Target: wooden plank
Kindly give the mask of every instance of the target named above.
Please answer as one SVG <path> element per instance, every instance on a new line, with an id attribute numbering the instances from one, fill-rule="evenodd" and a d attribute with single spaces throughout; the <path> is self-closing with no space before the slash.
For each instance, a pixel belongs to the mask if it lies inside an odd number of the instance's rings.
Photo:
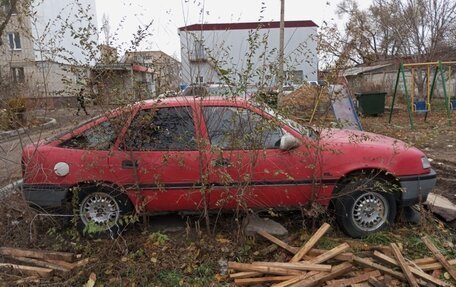
<path id="1" fill-rule="evenodd" d="M 415 277 L 410 270 L 408 265 L 405 260 L 399 248 L 395 243 L 391 243 L 390 245 L 392 249 L 392 252 L 396 258 L 397 262 L 399 266 L 403 272 L 407 280 L 412 287 L 419 287 L 419 286 Z"/>
<path id="2" fill-rule="evenodd" d="M 248 272 L 241 272 L 229 274 L 229 277 L 233 279 L 238 279 L 254 277 L 260 276 L 263 274 L 259 272 L 254 272 L 250 271 Z"/>
<path id="3" fill-rule="evenodd" d="M 370 278 L 368 281 L 368 283 L 374 287 L 386 287 L 386 285 L 382 282 L 374 278 Z"/>
<path id="4" fill-rule="evenodd" d="M 353 267 L 352 263 L 346 262 L 345 262 L 338 265 L 334 266 L 331 272 L 322 272 L 320 273 L 303 280 L 293 285 L 290 286 L 295 287 L 309 287 L 318 286 L 327 281 L 338 277 L 345 274 L 350 271 Z"/>
<path id="5" fill-rule="evenodd" d="M 384 266 L 367 259 L 358 257 L 359 256 L 354 256 L 353 258 L 354 262 L 361 264 L 361 265 L 374 268 L 382 272 L 390 275 L 403 281 L 407 281 L 406 280 L 405 276 L 401 273 L 393 270 Z"/>
<path id="6" fill-rule="evenodd" d="M 272 252 L 278 249 L 279 247 L 275 244 L 273 243 L 263 249 L 259 251 L 260 254 L 264 256 L 267 255 Z M 283 240 L 286 243 L 293 242 L 297 237 L 298 239 L 299 234 L 297 233 L 296 233 L 289 236 Z"/>
<path id="7" fill-rule="evenodd" d="M 455 281 L 456 279 L 456 268 L 453 267 L 443 255 L 434 245 L 427 236 L 425 236 L 421 238 L 425 244 L 435 257 L 448 272 Z"/>
<path id="8" fill-rule="evenodd" d="M 448 284 L 424 272 L 423 271 L 412 266 L 410 266 L 410 271 L 414 274 L 427 281 L 439 286 L 448 286 Z M 373 255 L 377 259 L 387 263 L 395 266 L 399 266 L 399 265 L 398 261 L 388 256 L 377 251 L 375 251 Z"/>
<path id="9" fill-rule="evenodd" d="M 334 248 L 308 261 L 311 263 L 321 263 L 326 261 L 342 253 L 346 250 L 350 248 L 351 247 L 347 244 L 349 243 L 342 243 Z"/>
<path id="10" fill-rule="evenodd" d="M 420 269 L 424 271 L 429 271 L 433 270 L 442 269 L 443 267 L 440 262 L 436 262 L 436 263 L 427 264 L 423 265 L 419 265 Z M 447 262 L 451 265 L 456 265 L 456 259 L 452 259 L 454 260 L 450 260 Z"/>
<path id="11" fill-rule="evenodd" d="M 374 278 L 380 276 L 381 274 L 378 270 L 374 270 L 363 274 L 361 274 L 355 277 L 344 279 L 336 280 L 325 286 L 328 287 L 341 287 L 350 286 L 350 285 L 366 281 L 370 278 Z"/>
<path id="12" fill-rule="evenodd" d="M 311 271 L 307 273 L 299 276 L 297 276 L 289 280 L 279 283 L 273 285 L 270 287 L 286 287 L 296 283 L 304 279 L 309 278 L 317 274 L 320 274 L 320 272 L 316 271 Z"/>
<path id="13" fill-rule="evenodd" d="M 258 230 L 258 234 L 267 239 L 275 244 L 292 253 L 292 254 L 296 254 L 299 250 L 299 248 L 295 247 L 289 245 L 283 241 L 277 238 L 263 230 L 259 231 Z"/>
<path id="14" fill-rule="evenodd" d="M 438 261 L 433 257 L 424 257 L 426 258 L 421 258 L 414 260 L 412 260 L 413 263 L 417 265 L 422 265 L 435 263 Z"/>
<path id="15" fill-rule="evenodd" d="M 45 261 L 53 264 L 60 265 L 60 266 L 69 270 L 71 270 L 75 267 L 74 264 L 75 263 L 72 263 L 60 260 L 46 259 L 44 259 Z"/>
<path id="16" fill-rule="evenodd" d="M 285 269 L 289 269 L 307 271 L 320 271 L 327 272 L 331 271 L 331 265 L 320 264 L 316 264 L 307 262 L 298 262 L 294 263 L 284 262 L 286 263 L 280 262 L 254 262 L 251 264 L 261 266 L 277 267 L 280 267 Z"/>
<path id="17" fill-rule="evenodd" d="M 74 253 L 61 252 L 47 251 L 27 249 L 23 249 L 4 247 L 0 247 L 0 254 L 5 256 L 20 257 L 24 257 L 40 259 L 46 259 L 61 260 L 71 262 L 73 262 L 74 258 Z"/>
<path id="18" fill-rule="evenodd" d="M 71 270 L 71 269 L 66 268 L 56 264 L 31 258 L 21 257 L 8 257 L 11 258 L 22 263 L 30 264 L 35 266 L 47 268 L 52 269 L 63 272 L 67 272 Z"/>
<path id="19" fill-rule="evenodd" d="M 26 274 L 31 275 L 37 275 L 41 277 L 49 277 L 53 273 L 53 269 L 39 267 L 22 265 L 7 263 L 0 263 L 0 268 L 5 269 L 13 269 Z"/>
<path id="20" fill-rule="evenodd" d="M 260 266 L 256 265 L 243 263 L 233 262 L 228 262 L 228 268 L 234 269 L 240 271 L 248 271 L 259 272 L 265 274 L 286 275 L 300 275 L 304 272 L 277 267 Z"/>
<path id="21" fill-rule="evenodd" d="M 341 261 L 345 261 L 352 262 L 353 260 L 353 253 L 347 252 L 343 253 L 342 253 L 334 257 L 334 259 Z M 308 255 L 316 257 L 328 251 L 329 250 L 327 250 L 312 248 L 308 253 Z M 308 259 L 311 260 L 312 258 Z"/>
<path id="22" fill-rule="evenodd" d="M 86 258 L 84 259 L 83 259 L 73 263 L 73 268 L 77 268 L 82 267 L 86 265 L 91 262 L 93 258 Z"/>
<path id="23" fill-rule="evenodd" d="M 288 280 L 293 278 L 297 276 L 271 276 L 269 277 L 249 278 L 236 279 L 234 280 L 234 284 L 240 286 L 245 286 L 258 284 L 262 283 L 273 282 L 280 282 Z"/>
<path id="24" fill-rule="evenodd" d="M 301 260 L 303 256 L 307 254 L 314 246 L 323 235 L 329 230 L 330 226 L 329 224 L 325 223 L 312 235 L 312 236 L 302 247 L 293 257 L 290 261 L 291 262 L 297 262 Z"/>

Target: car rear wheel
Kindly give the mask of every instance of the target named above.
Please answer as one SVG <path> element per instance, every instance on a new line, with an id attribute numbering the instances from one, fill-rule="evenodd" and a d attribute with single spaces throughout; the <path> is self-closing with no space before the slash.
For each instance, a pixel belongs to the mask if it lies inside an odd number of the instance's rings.
<path id="1" fill-rule="evenodd" d="M 128 197 L 124 194 L 111 187 L 104 186 L 100 186 L 95 188 L 82 189 L 79 195 L 79 216 L 77 225 L 78 229 L 83 235 L 95 238 L 103 237 L 107 236 L 113 238 L 117 237 L 124 229 L 126 221 L 121 217 L 129 214 L 134 209 Z"/>
<path id="2" fill-rule="evenodd" d="M 394 221 L 396 214 L 396 202 L 394 194 L 394 187 L 386 181 L 381 179 L 364 178 L 350 181 L 334 198 L 336 215 L 336 220 L 343 232 L 352 237 L 357 238 L 364 237 L 372 233 L 388 228 Z"/>

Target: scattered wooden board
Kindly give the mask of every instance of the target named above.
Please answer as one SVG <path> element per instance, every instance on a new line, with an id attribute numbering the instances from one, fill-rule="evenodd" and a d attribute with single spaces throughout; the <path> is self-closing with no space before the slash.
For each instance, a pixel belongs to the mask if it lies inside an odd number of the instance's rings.
<path id="1" fill-rule="evenodd" d="M 323 235 L 329 230 L 330 226 L 329 224 L 325 223 L 314 233 L 314 234 L 291 259 L 290 262 L 297 262 L 301 260 L 303 256 L 307 254 L 314 246 Z"/>
<path id="2" fill-rule="evenodd" d="M 390 245 L 393 253 L 396 258 L 397 261 L 399 266 L 402 270 L 407 280 L 412 287 L 417 287 L 419 286 L 416 280 L 404 258 L 399 248 L 395 243 L 391 243 Z"/>
<path id="3" fill-rule="evenodd" d="M 40 259 L 44 259 L 61 260 L 69 262 L 73 262 L 75 257 L 73 253 L 61 252 L 47 251 L 27 249 L 23 249 L 4 247 L 0 247 L 0 255 L 16 257 L 24 257 Z"/>
<path id="4" fill-rule="evenodd" d="M 37 275 L 41 277 L 48 277 L 52 275 L 53 271 L 52 269 L 39 267 L 21 265 L 9 263 L 0 263 L 0 268 L 3 269 L 11 269 L 19 271 L 29 275 L 35 276 Z"/>
<path id="5" fill-rule="evenodd" d="M 270 277 L 248 278 L 236 279 L 234 281 L 235 285 L 244 286 L 249 285 L 253 285 L 262 283 L 273 282 L 281 282 L 297 277 L 295 276 L 272 276 Z"/>
<path id="6" fill-rule="evenodd" d="M 379 277 L 381 275 L 380 271 L 376 270 L 374 271 L 373 271 L 358 275 L 355 277 L 353 277 L 345 279 L 336 280 L 325 286 L 328 287 L 342 287 L 349 286 L 353 284 L 360 283 L 368 280 L 371 278 Z"/>
<path id="7" fill-rule="evenodd" d="M 455 281 L 456 279 L 456 268 L 453 267 L 443 255 L 434 245 L 427 236 L 422 237 L 422 239 L 425 244 L 432 253 L 433 253 L 435 257 L 442 265 L 448 272 Z"/>

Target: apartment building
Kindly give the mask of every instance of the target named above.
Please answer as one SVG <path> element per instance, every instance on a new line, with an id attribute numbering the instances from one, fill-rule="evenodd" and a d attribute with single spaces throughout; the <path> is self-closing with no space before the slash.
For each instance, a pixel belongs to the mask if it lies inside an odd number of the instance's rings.
<path id="1" fill-rule="evenodd" d="M 7 1 L 0 9 L 0 17 L 5 17 L 12 11 L 10 20 L 1 36 L 3 43 L 0 47 L 0 99 L 6 99 L 13 97 L 23 97 L 40 105 L 44 104 L 48 106 L 65 105 L 71 97 L 75 96 L 88 71 L 84 66 L 90 64 L 91 60 L 85 49 L 80 46 L 70 31 L 85 26 L 97 27 L 95 0 L 47 0 L 41 1 L 31 0 L 29 1 L 18 1 L 18 7 L 12 7 Z M 84 8 L 85 15 L 78 15 L 78 8 Z M 97 40 L 95 30 L 93 35 L 89 35 L 89 39 Z"/>

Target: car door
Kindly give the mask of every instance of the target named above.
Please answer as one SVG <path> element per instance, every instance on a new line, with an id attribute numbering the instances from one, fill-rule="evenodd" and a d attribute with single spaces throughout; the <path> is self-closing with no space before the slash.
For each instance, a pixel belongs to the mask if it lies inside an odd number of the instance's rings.
<path id="1" fill-rule="evenodd" d="M 134 117 L 118 147 L 110 158 L 110 165 L 117 175 L 118 182 L 128 190 L 130 195 L 139 207 L 150 212 L 186 210 L 198 209 L 201 204 L 201 194 L 199 190 L 200 174 L 200 162 L 196 142 L 196 133 L 192 106 L 177 106 L 175 107 L 167 107 L 140 109 Z"/>
<path id="2" fill-rule="evenodd" d="M 280 149 L 281 136 L 285 133 L 293 132 L 289 127 L 253 108 L 228 106 L 206 106 L 202 108 L 206 126 L 208 139 L 212 148 L 207 151 L 208 167 L 207 174 L 212 188 L 210 195 L 210 207 L 216 209 L 230 209 L 238 207 L 249 208 L 282 207 L 298 206 L 307 203 L 311 198 L 314 191 L 313 184 L 315 180 L 315 154 L 310 145 L 302 144 L 296 149 L 285 151 Z"/>

